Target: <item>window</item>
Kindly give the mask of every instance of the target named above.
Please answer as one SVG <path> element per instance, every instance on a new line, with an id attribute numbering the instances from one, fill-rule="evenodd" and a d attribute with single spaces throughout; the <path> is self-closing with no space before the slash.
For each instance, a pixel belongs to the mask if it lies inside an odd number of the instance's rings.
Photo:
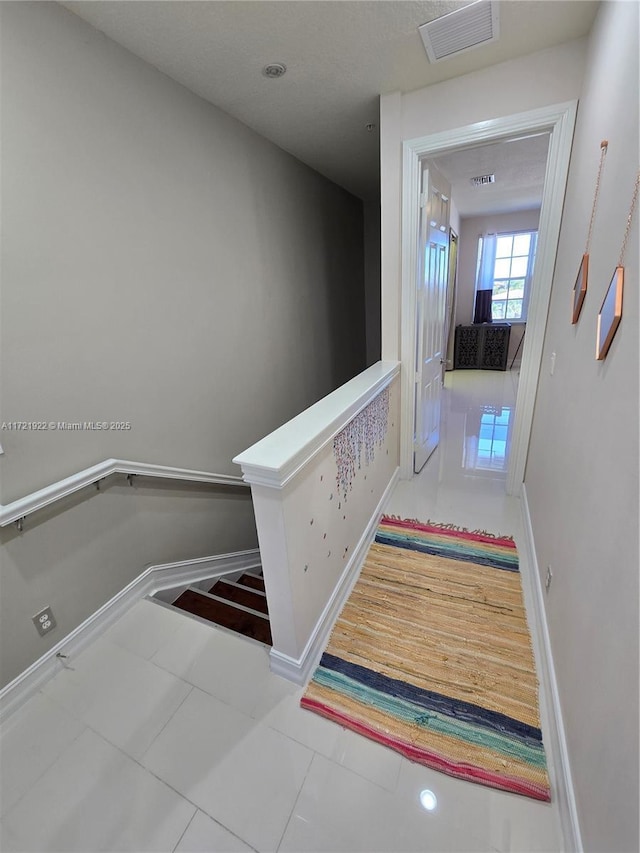
<path id="1" fill-rule="evenodd" d="M 492 320 L 525 320 L 528 301 L 530 283 L 534 264 L 537 239 L 537 232 L 521 232 L 517 233 L 497 235 L 492 294 Z"/>
<path id="2" fill-rule="evenodd" d="M 538 239 L 538 231 L 517 231 L 501 234 L 486 234 L 478 240 L 478 261 L 476 269 L 476 314 L 473 323 L 487 323 L 493 320 L 515 322 L 526 320 L 530 286 Z"/>

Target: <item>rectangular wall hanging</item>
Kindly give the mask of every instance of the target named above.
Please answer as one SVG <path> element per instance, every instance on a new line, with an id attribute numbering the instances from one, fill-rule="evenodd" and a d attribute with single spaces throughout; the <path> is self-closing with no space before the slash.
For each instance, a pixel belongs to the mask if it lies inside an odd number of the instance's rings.
<path id="1" fill-rule="evenodd" d="M 598 315 L 597 330 L 596 360 L 603 360 L 606 356 L 621 320 L 622 314 L 622 309 L 624 274 L 623 266 L 617 266 Z"/>
<path id="2" fill-rule="evenodd" d="M 582 261 L 579 268 L 573 292 L 573 301 L 572 324 L 576 324 L 580 314 L 585 297 L 587 288 L 588 272 L 589 254 L 584 253 L 582 257 Z"/>

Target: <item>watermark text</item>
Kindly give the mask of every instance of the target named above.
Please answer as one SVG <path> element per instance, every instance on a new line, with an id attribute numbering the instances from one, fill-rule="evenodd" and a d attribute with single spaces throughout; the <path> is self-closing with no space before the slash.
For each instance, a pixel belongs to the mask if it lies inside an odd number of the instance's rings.
<path id="1" fill-rule="evenodd" d="M 131 421 L 3 421 L 0 425 L 0 430 L 5 431 L 116 431 L 128 431 L 132 429 Z"/>

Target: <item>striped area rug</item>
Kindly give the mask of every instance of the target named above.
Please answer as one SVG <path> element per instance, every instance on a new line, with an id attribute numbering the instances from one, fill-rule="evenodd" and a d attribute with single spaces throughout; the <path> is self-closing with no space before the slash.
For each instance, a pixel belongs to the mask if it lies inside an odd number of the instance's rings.
<path id="1" fill-rule="evenodd" d="M 301 701 L 301 705 L 396 750 L 412 760 L 460 778 L 549 802 L 550 789 L 539 719 L 538 684 L 522 595 L 517 552 L 513 540 L 446 526 L 383 517 L 358 580 L 337 621 L 326 650 Z"/>

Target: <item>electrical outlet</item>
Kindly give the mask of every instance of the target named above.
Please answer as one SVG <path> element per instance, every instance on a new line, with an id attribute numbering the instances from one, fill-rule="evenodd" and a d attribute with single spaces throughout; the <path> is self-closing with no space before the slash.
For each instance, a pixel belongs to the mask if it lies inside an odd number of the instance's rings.
<path id="1" fill-rule="evenodd" d="M 547 569 L 545 581 L 545 587 L 547 592 L 548 592 L 551 586 L 553 575 L 552 571 L 550 566 L 547 566 Z"/>
<path id="2" fill-rule="evenodd" d="M 40 636 L 44 636 L 56 627 L 57 624 L 50 607 L 47 607 L 34 616 L 32 618 Z"/>

